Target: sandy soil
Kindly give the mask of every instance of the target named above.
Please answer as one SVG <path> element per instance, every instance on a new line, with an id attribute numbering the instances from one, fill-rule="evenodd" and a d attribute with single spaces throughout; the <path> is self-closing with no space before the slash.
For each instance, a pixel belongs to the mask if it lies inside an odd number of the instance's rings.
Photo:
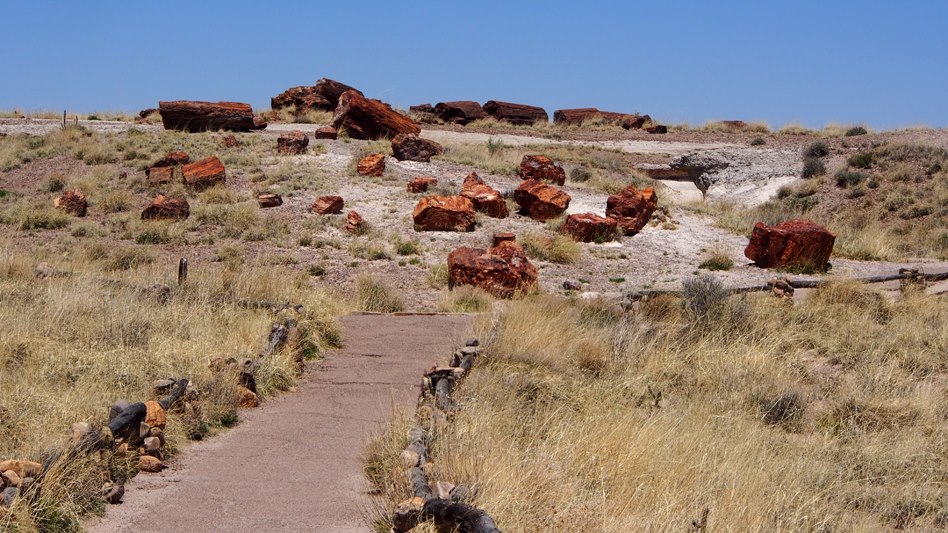
<path id="1" fill-rule="evenodd" d="M 442 363 L 463 340 L 470 318 L 463 316 L 362 316 L 344 317 L 346 349 L 330 353 L 324 361 L 309 365 L 297 391 L 269 402 L 256 409 L 242 412 L 240 425 L 208 441 L 190 446 L 172 468 L 159 474 L 141 474 L 128 484 L 123 504 L 109 507 L 104 518 L 90 520 L 85 526 L 93 533 L 155 533 L 171 531 L 310 531 L 349 533 L 373 531 L 362 518 L 371 501 L 360 459 L 362 447 L 372 433 L 381 429 L 395 406 L 412 405 L 423 370 L 436 361 Z"/>

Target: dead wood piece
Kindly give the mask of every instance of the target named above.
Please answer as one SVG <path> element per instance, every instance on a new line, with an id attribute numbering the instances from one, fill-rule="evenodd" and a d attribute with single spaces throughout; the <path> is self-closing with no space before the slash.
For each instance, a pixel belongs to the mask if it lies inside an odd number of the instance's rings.
<path id="1" fill-rule="evenodd" d="M 499 528 L 486 512 L 463 503 L 457 503 L 449 499 L 429 499 L 425 504 L 422 516 L 433 518 L 437 527 L 446 528 L 450 531 L 457 531 L 461 533 L 500 533 Z"/>
<path id="2" fill-rule="evenodd" d="M 158 401 L 159 405 L 164 409 L 167 410 L 174 406 L 186 392 L 189 382 L 187 379 L 182 379 L 175 382 L 168 393 Z"/>

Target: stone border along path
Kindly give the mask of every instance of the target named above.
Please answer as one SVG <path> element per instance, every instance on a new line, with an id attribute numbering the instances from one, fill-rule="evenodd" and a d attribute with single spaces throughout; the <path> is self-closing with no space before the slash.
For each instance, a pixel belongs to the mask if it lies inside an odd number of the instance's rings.
<path id="1" fill-rule="evenodd" d="M 241 424 L 207 441 L 187 447 L 173 467 L 159 474 L 141 474 L 128 483 L 123 505 L 108 506 L 105 517 L 84 524 L 90 532 L 243 531 L 314 531 L 339 533 L 372 531 L 363 518 L 368 486 L 362 475 L 361 452 L 368 436 L 384 427 L 394 406 L 411 405 L 418 395 L 418 375 L 462 343 L 472 317 L 460 315 L 354 315 L 341 318 L 345 331 L 346 348 L 328 353 L 326 359 L 307 367 L 296 391 L 274 399 L 253 410 L 240 412 Z"/>

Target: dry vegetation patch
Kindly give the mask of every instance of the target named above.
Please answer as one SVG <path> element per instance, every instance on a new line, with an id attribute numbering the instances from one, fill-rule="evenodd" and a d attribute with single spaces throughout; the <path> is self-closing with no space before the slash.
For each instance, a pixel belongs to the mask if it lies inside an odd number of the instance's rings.
<path id="1" fill-rule="evenodd" d="M 948 521 L 948 492 L 942 482 L 948 475 L 948 424 L 945 420 L 948 360 L 948 301 L 914 292 L 894 303 L 859 285 L 843 283 L 824 287 L 802 305 L 792 306 L 768 297 L 726 297 L 712 277 L 705 276 L 686 288 L 686 300 L 662 297 L 646 303 L 636 315 L 626 316 L 604 302 L 584 303 L 542 295 L 513 302 L 501 313 L 497 337 L 454 397 L 462 404 L 449 430 L 435 441 L 429 477 L 474 488 L 474 505 L 486 509 L 504 531 L 602 531 L 685 530 L 709 508 L 708 528 L 746 531 L 881 530 L 895 527 L 942 528 Z M 404 480 L 389 473 L 404 443 L 402 424 L 395 422 L 390 433 L 374 443 L 367 467 L 376 474 L 372 479 L 393 503 L 408 497 Z"/>

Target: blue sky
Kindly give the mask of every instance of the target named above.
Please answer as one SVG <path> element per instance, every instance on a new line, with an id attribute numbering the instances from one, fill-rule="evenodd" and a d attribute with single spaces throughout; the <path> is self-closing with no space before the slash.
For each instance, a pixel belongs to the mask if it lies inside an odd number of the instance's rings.
<path id="1" fill-rule="evenodd" d="M 0 0 L 0 48 L 5 52 L 0 107 L 29 110 L 130 111 L 156 106 L 158 99 L 235 100 L 266 108 L 270 97 L 291 86 L 311 84 L 323 76 L 337 79 L 402 108 L 417 103 L 465 99 L 483 101 L 494 99 L 535 104 L 548 109 L 593 106 L 604 110 L 648 113 L 662 121 L 698 124 L 711 119 L 763 120 L 777 127 L 793 121 L 817 128 L 831 122 L 864 123 L 877 128 L 923 125 L 948 128 L 948 1 L 804 1 L 782 2 L 695 1 L 601 2 L 412 2 L 249 2 L 241 1 L 57 2 Z"/>

